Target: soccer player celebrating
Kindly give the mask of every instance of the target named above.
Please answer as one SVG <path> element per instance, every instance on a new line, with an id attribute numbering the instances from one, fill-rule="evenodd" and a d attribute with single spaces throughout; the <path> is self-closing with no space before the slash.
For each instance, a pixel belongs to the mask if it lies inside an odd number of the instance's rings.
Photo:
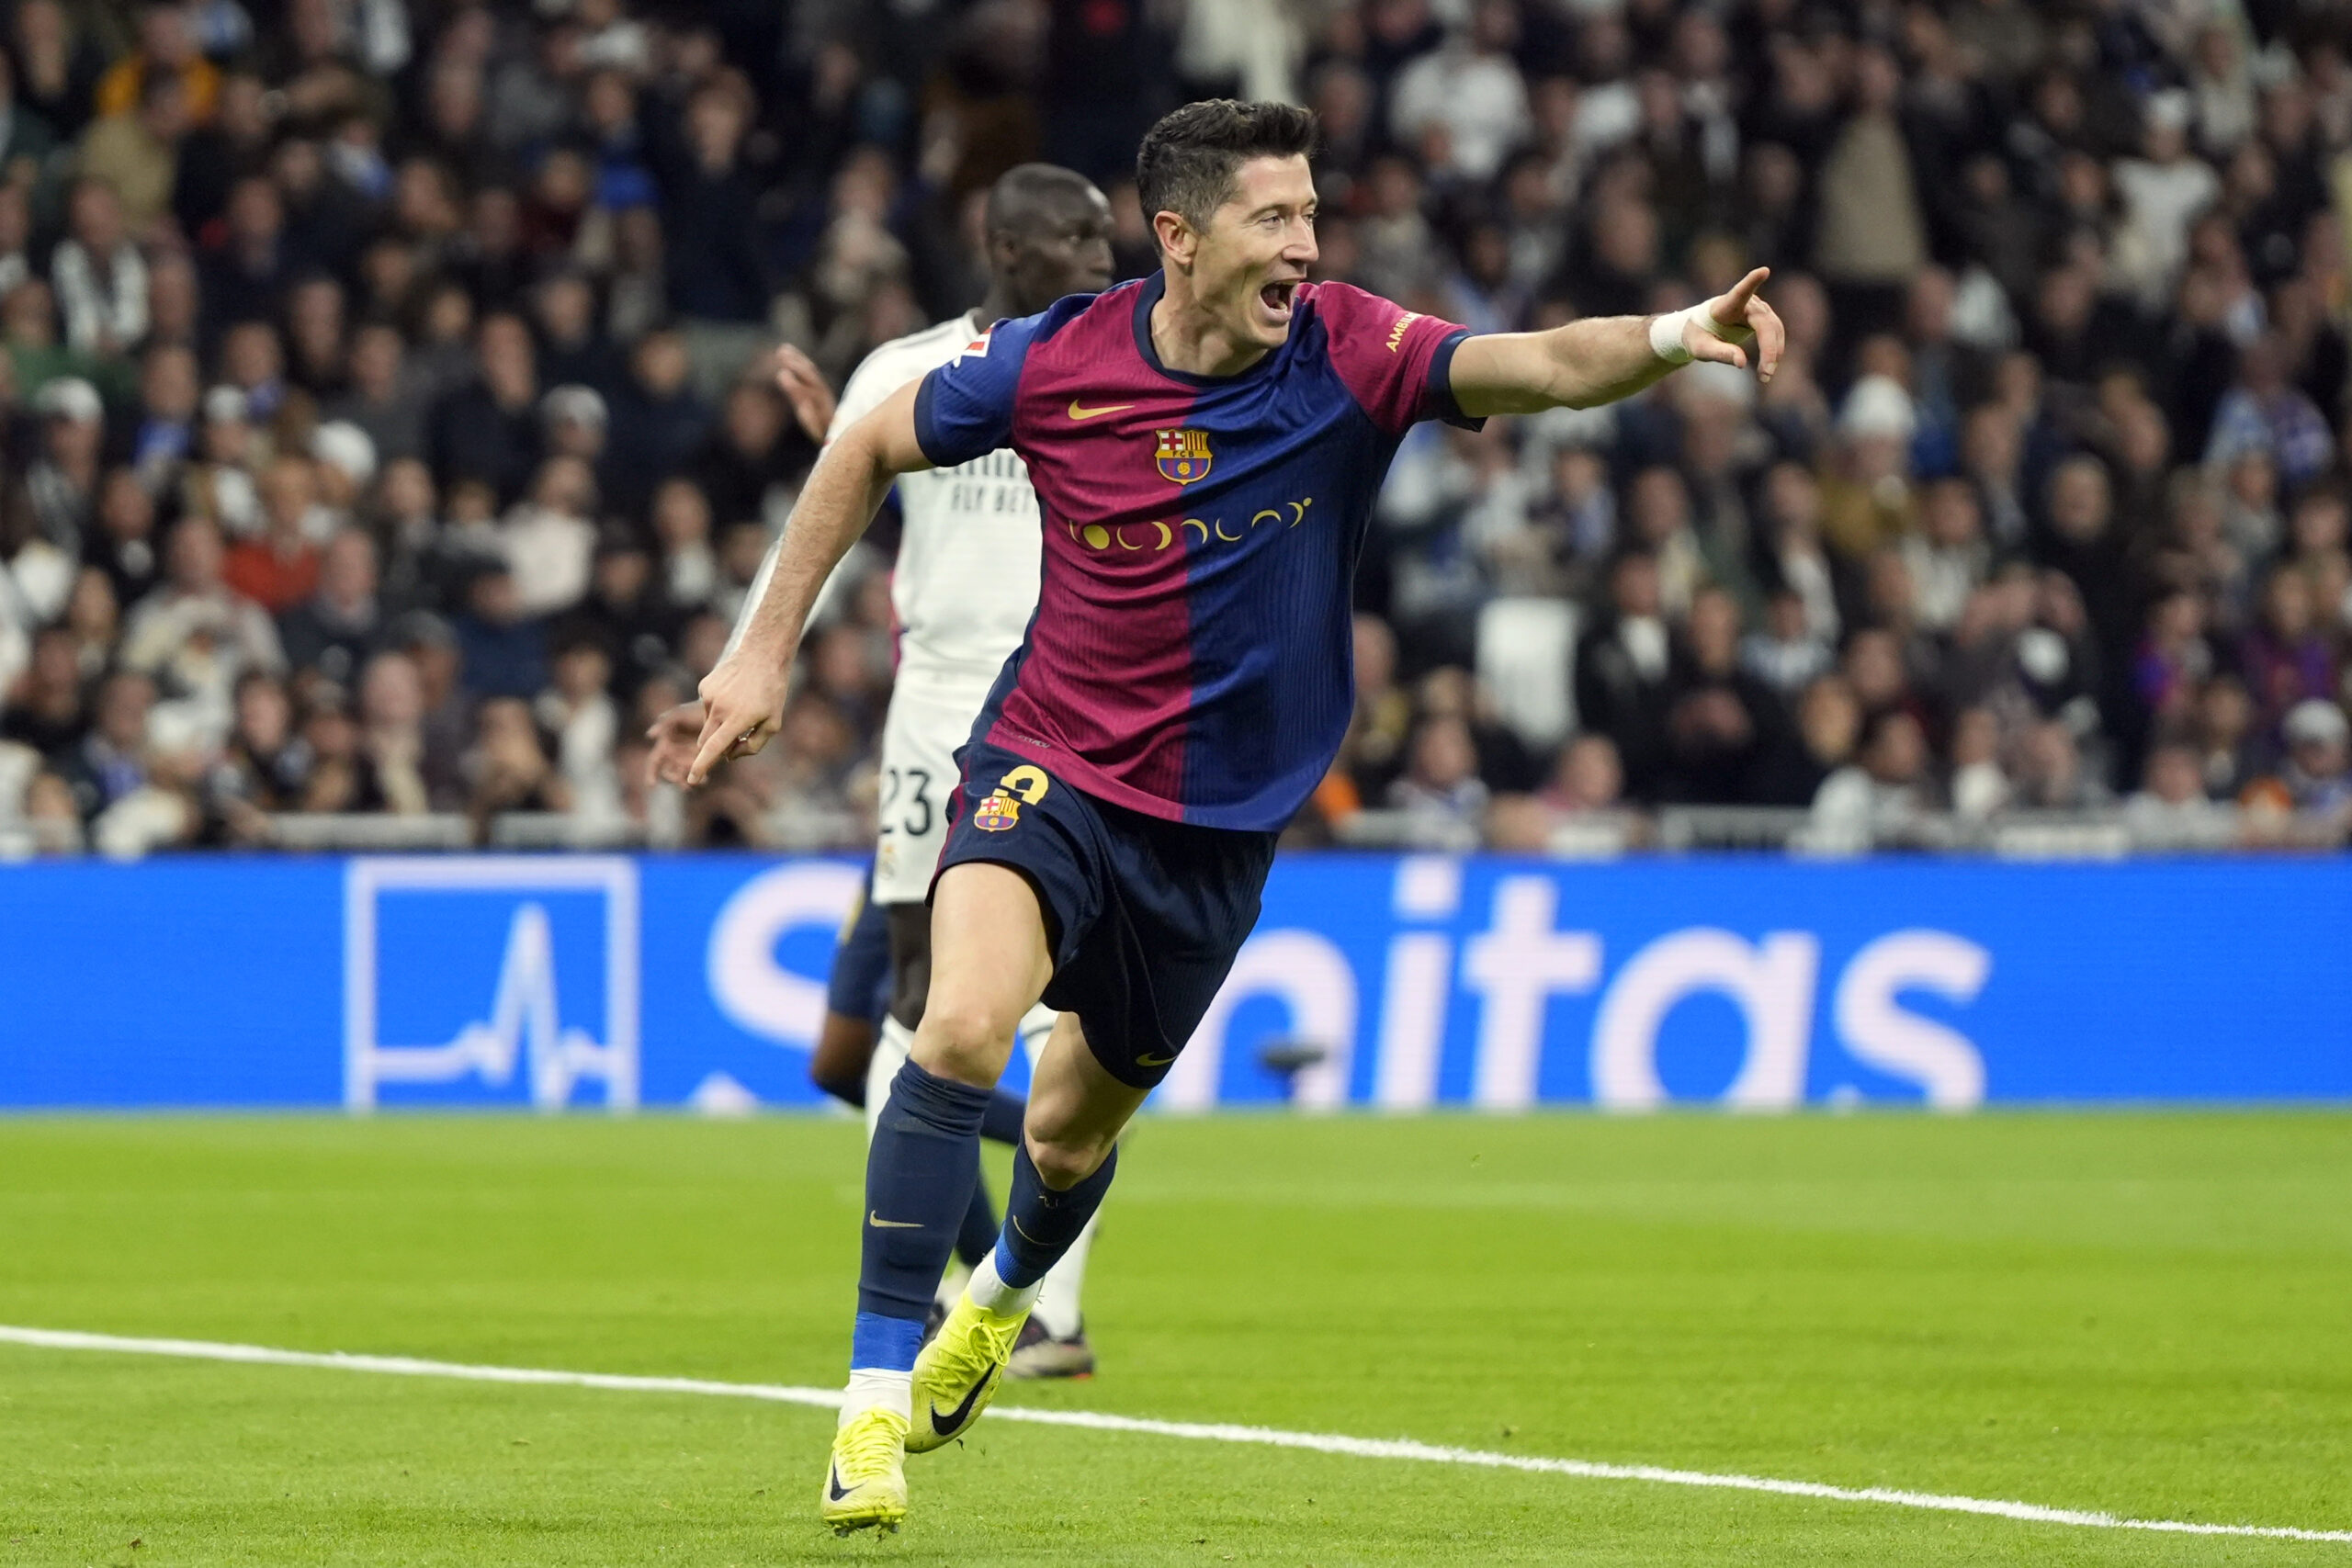
<path id="1" fill-rule="evenodd" d="M 819 586 L 901 474 L 968 463 L 1006 446 L 1024 458 L 1044 514 L 1040 609 L 974 724 L 933 901 L 929 1002 L 870 1149 L 852 1370 L 820 1506 L 837 1529 L 899 1523 L 908 1510 L 903 1454 L 939 1448 L 965 1431 L 992 1396 L 1044 1274 L 1087 1224 L 1113 1179 L 1119 1133 L 1185 1045 L 1255 920 L 1277 833 L 1324 774 L 1351 715 L 1351 576 L 1387 463 L 1412 423 L 1600 404 L 1634 393 L 1693 357 L 1773 372 L 1783 335 L 1753 273 L 1718 299 L 1657 318 L 1589 319 L 1542 333 L 1476 335 L 1341 284 L 1306 281 L 1316 260 L 1312 115 L 1290 106 L 1218 100 L 1180 107 L 1151 128 L 1137 155 L 1137 187 L 1162 252 L 1159 274 L 995 326 L 831 441 L 807 484 L 742 644 L 702 682 L 707 718 L 688 782 L 777 731 L 793 654 Z M 1040 998 L 1062 1013 L 1036 1066 L 1001 1235 L 934 1338 L 921 1344 L 922 1322 L 971 1188 L 981 1120 L 1019 1020 Z"/>
<path id="2" fill-rule="evenodd" d="M 810 1070 L 822 1089 L 865 1109 L 872 1131 L 922 1016 L 931 967 L 929 890 L 947 834 L 956 773 L 954 758 L 1038 605 L 1040 566 L 1039 506 L 1021 459 L 1009 451 L 982 451 L 967 461 L 909 476 L 897 486 L 903 527 L 892 589 L 900 657 L 884 728 L 879 832 L 869 900 L 887 920 L 892 998 L 876 1039 L 859 1040 L 854 1005 L 835 1010 Z M 1009 170 L 991 188 L 984 220 L 990 289 L 977 311 L 877 346 L 849 378 L 837 410 L 817 367 L 794 349 L 779 352 L 776 381 L 802 422 L 836 438 L 903 388 L 954 358 L 994 320 L 1035 314 L 1066 296 L 1098 291 L 1110 281 L 1112 220 L 1106 197 L 1080 174 L 1035 163 Z M 1013 1376 L 1088 1376 L 1095 1367 L 1080 1305 L 1090 1229 L 1054 1267 L 1012 1360 Z M 694 757 L 707 716 L 699 701 L 670 709 L 650 730 L 656 778 L 681 779 Z M 985 1188 L 975 1182 L 956 1252 L 985 1253 L 996 1231 Z M 983 1123 L 987 1137 L 1017 1142 L 1023 1112 L 1018 1097 L 992 1095 Z M 775 568 L 772 548 L 729 645 L 741 646 Z M 1021 1020 L 1019 1033 L 1036 1054 L 1054 1024 L 1052 1010 L 1040 1006 Z M 841 958 L 858 953 L 845 940 Z M 863 1000 L 854 984 L 845 1000 Z"/>

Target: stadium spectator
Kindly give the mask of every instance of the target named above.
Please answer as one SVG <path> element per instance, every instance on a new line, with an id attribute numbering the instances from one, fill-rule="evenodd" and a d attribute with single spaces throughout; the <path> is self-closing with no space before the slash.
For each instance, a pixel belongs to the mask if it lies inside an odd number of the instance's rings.
<path id="1" fill-rule="evenodd" d="M 746 95 L 732 82 L 712 82 L 695 90 L 686 104 L 679 146 L 659 152 L 664 240 L 663 270 L 669 309 L 686 324 L 690 349 L 700 367 L 699 384 L 706 388 L 726 385 L 760 348 L 771 294 L 764 260 L 758 244 L 757 198 L 741 165 L 741 153 L 752 110 Z"/>
<path id="2" fill-rule="evenodd" d="M 551 664 L 551 682 L 534 704 L 534 715 L 544 732 L 554 737 L 556 767 L 571 794 L 574 809 L 602 819 L 619 814 L 622 790 L 613 759 L 619 728 L 619 711 L 610 695 L 611 662 L 601 644 L 591 637 L 577 636 L 558 647 Z"/>
<path id="3" fill-rule="evenodd" d="M 187 7 L 178 0 L 152 0 L 138 9 L 137 47 L 116 61 L 97 79 L 92 96 L 92 106 L 99 116 L 123 114 L 134 107 L 150 77 L 167 74 L 177 78 L 187 94 L 190 114 L 199 123 L 212 117 L 221 78 L 217 68 L 199 52 L 191 30 Z"/>
<path id="4" fill-rule="evenodd" d="M 28 662 L 0 706 L 0 740 L 23 746 L 51 766 L 69 756 L 91 723 L 73 633 L 62 626 L 44 627 L 31 646 Z"/>
<path id="5" fill-rule="evenodd" d="M 215 794 L 263 814 L 290 809 L 302 798 L 313 759 L 308 745 L 294 734 L 294 705 L 284 682 L 274 674 L 254 669 L 239 677 L 234 692 L 232 726 L 212 784 Z M 262 837 L 262 826 L 256 822 L 250 829 L 254 838 Z"/>
<path id="6" fill-rule="evenodd" d="M 70 787 L 85 823 L 146 784 L 146 733 L 156 698 L 154 682 L 142 673 L 127 668 L 113 672 L 99 685 L 89 732 L 62 759 L 59 773 Z"/>
<path id="7" fill-rule="evenodd" d="M 219 526 L 205 516 L 182 517 L 167 536 L 164 581 L 131 609 L 122 629 L 119 658 L 126 669 L 156 677 L 173 696 L 193 702 L 210 715 L 219 731 L 228 728 L 234 682 L 249 668 L 277 672 L 285 667 L 282 648 L 266 611 L 229 586 L 223 576 L 224 549 Z"/>
<path id="8" fill-rule="evenodd" d="M 2310 579 L 2284 561 L 2272 569 L 2265 586 L 2255 625 L 2246 634 L 2239 649 L 2238 666 L 2256 704 L 2257 722 L 2265 730 L 2274 729 L 2289 710 L 2302 701 L 2331 698 L 2335 689 L 2335 657 L 2328 637 L 2319 624 Z"/>
<path id="9" fill-rule="evenodd" d="M 2031 724 L 2022 738 L 2017 764 L 2015 803 L 2030 810 L 2080 811 L 2103 806 L 2112 800 L 2111 791 L 2086 768 L 2078 738 L 2064 720 L 2051 719 Z"/>
<path id="10" fill-rule="evenodd" d="M 200 718 L 185 708 L 164 705 L 149 713 L 141 751 L 141 776 L 138 784 L 102 807 L 90 824 L 90 843 L 100 852 L 115 858 L 132 858 L 162 848 L 191 844 L 211 835 L 212 818 L 200 796 L 210 745 Z"/>
<path id="11" fill-rule="evenodd" d="M 1995 816 L 2009 805 L 2013 792 L 2000 760 L 2001 731 L 1997 716 L 1989 708 L 1975 706 L 1963 709 L 1953 717 L 1951 747 L 1951 763 L 1947 792 L 1952 811 L 1964 820 L 1981 821 Z"/>
<path id="12" fill-rule="evenodd" d="M 2167 743 L 2151 750 L 2145 765 L 2142 787 L 2125 801 L 2122 818 L 2137 848 L 2159 851 L 2210 850 L 2228 846 L 2239 834 L 2234 813 L 2212 802 L 2206 794 L 2197 754 L 2189 746 Z"/>
<path id="13" fill-rule="evenodd" d="M 2281 776 L 2297 810 L 2319 817 L 2340 818 L 2352 808 L 2352 749 L 2347 748 L 2348 728 L 2344 710 L 2333 702 L 2309 698 L 2289 712 L 2282 727 L 2288 750 Z"/>
<path id="14" fill-rule="evenodd" d="M 431 412 L 427 439 L 436 478 L 446 486 L 464 478 L 487 481 L 503 501 L 522 496 L 539 457 L 538 383 L 529 330 L 520 316 L 501 312 L 485 316 L 474 334 L 479 370 L 473 380 L 444 397 Z"/>
<path id="15" fill-rule="evenodd" d="M 1892 709 L 1880 712 L 1865 722 L 1855 761 L 1833 772 L 1823 782 L 1812 801 L 1805 841 L 1810 848 L 1822 852 L 1855 852 L 1889 840 L 1902 841 L 1917 830 L 1931 806 L 1927 773 L 1928 754 L 1924 734 L 1917 721 L 1905 711 Z"/>
<path id="16" fill-rule="evenodd" d="M 710 411 L 689 383 L 691 364 L 684 340 L 674 331 L 659 328 L 641 337 L 631 357 L 629 377 L 612 404 L 611 438 L 607 448 L 606 471 L 613 492 L 607 500 L 625 515 L 641 509 L 662 481 L 684 466 L 711 427 Z"/>
<path id="17" fill-rule="evenodd" d="M 358 683 L 359 749 L 366 761 L 379 808 L 396 815 L 421 815 L 435 807 L 433 761 L 424 729 L 425 693 L 416 664 L 402 653 L 384 651 L 368 660 Z"/>
<path id="18" fill-rule="evenodd" d="M 104 438 L 104 405 L 96 389 L 87 380 L 67 375 L 47 382 L 32 400 L 41 422 L 40 449 L 24 477 L 35 520 L 44 538 L 70 555 L 79 554 L 93 518 L 100 478 L 101 449 Z"/>
<path id="19" fill-rule="evenodd" d="M 571 785 L 551 764 L 528 705 L 518 697 L 493 697 L 481 706 L 473 749 L 466 756 L 464 766 L 470 787 L 469 808 L 480 819 L 505 811 L 566 811 L 571 807 Z"/>
<path id="20" fill-rule="evenodd" d="M 290 666 L 345 687 L 352 683 L 382 630 L 376 547 L 372 539 L 359 528 L 346 527 L 336 532 L 319 553 L 316 592 L 277 616 L 281 644 Z"/>
<path id="21" fill-rule="evenodd" d="M 312 462 L 300 457 L 283 456 L 271 462 L 259 485 L 264 528 L 259 536 L 241 541 L 229 549 L 221 573 L 228 587 L 273 614 L 282 614 L 309 597 L 318 583 L 320 572 L 318 487 Z"/>
<path id="22" fill-rule="evenodd" d="M 149 283 L 143 258 L 126 232 L 120 203 L 114 190 L 96 179 L 77 181 L 69 198 L 68 234 L 51 253 L 49 272 L 65 323 L 65 344 L 77 355 L 109 357 L 122 355 L 147 334 Z"/>
<path id="23" fill-rule="evenodd" d="M 1658 562 L 1646 552 L 1633 550 L 1622 555 L 1611 571 L 1611 602 L 1609 616 L 1580 640 L 1575 658 L 1577 710 L 1587 726 L 1609 737 L 1618 750 L 1631 793 L 1654 800 L 1667 764 L 1662 704 L 1668 689 L 1671 654 L 1670 634 L 1661 613 Z"/>
<path id="24" fill-rule="evenodd" d="M 534 618 L 551 616 L 574 605 L 588 591 L 596 535 L 590 518 L 595 508 L 595 486 L 589 464 L 578 456 L 555 456 L 541 464 L 526 500 L 509 510 L 497 527 L 499 548 L 514 578 L 520 614 Z"/>
<path id="25" fill-rule="evenodd" d="M 1695 596 L 1685 629 L 1683 655 L 1665 691 L 1666 773 L 1660 786 L 1660 798 L 1685 803 L 1728 805 L 1755 803 L 1759 793 L 1756 776 L 1781 739 L 1781 701 L 1769 686 L 1741 667 L 1738 655 L 1741 626 L 1737 603 L 1726 590 L 1711 586 Z"/>
<path id="26" fill-rule="evenodd" d="M 74 164 L 83 179 L 103 184 L 116 194 L 127 230 L 136 238 L 160 238 L 162 226 L 171 214 L 171 197 L 176 182 L 180 144 L 194 122 L 186 82 L 177 74 L 156 73 L 145 76 L 138 88 L 135 107 L 105 115 L 82 132 Z"/>
<path id="27" fill-rule="evenodd" d="M 464 592 L 464 609 L 455 617 L 454 627 L 467 691 L 476 697 L 535 697 L 546 682 L 547 643 L 545 625 L 526 615 L 513 570 L 503 558 L 492 558 L 481 563 L 471 574 Z"/>

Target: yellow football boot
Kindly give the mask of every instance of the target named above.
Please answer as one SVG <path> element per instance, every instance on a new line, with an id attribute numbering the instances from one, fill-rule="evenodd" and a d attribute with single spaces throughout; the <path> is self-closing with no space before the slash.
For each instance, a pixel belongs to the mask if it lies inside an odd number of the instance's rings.
<path id="1" fill-rule="evenodd" d="M 908 1513 L 908 1492 L 903 1467 L 909 1423 L 893 1410 L 876 1407 L 838 1426 L 820 1501 L 821 1517 L 841 1536 L 870 1526 L 894 1532 Z"/>
<path id="2" fill-rule="evenodd" d="M 961 1436 L 980 1415 L 1001 1383 L 1004 1371 L 1028 1314 L 1001 1314 L 976 1305 L 967 1292 L 960 1296 L 935 1336 L 920 1351 L 912 1371 L 912 1423 L 904 1445 L 910 1453 L 936 1450 Z"/>

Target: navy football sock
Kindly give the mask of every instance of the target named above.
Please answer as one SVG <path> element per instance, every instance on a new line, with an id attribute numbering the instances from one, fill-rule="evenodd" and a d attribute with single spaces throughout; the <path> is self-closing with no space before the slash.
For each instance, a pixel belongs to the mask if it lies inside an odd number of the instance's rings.
<path id="1" fill-rule="evenodd" d="M 966 1211 L 955 1245 L 956 1257 L 967 1267 L 976 1268 L 989 1253 L 997 1239 L 998 1223 L 988 1190 L 986 1179 L 984 1174 L 976 1179 L 970 1201 Z"/>
<path id="2" fill-rule="evenodd" d="M 910 1059 L 893 1080 L 869 1149 L 859 1294 L 859 1314 L 922 1322 L 927 1314 L 978 1178 L 978 1133 L 989 1091 L 933 1075 Z M 912 1367 L 912 1345 L 888 1341 L 894 1360 L 903 1349 L 904 1369 Z M 880 1337 L 860 1333 L 861 1350 L 885 1343 Z"/>
<path id="3" fill-rule="evenodd" d="M 1005 1224 L 995 1252 L 995 1269 L 1004 1284 L 1019 1289 L 1037 1283 L 1072 1245 L 1099 1207 L 1111 1184 L 1117 1159 L 1115 1145 L 1097 1170 L 1064 1192 L 1046 1188 L 1030 1157 L 1024 1140 L 1018 1145 Z"/>
<path id="4" fill-rule="evenodd" d="M 1025 1111 L 1025 1098 L 1000 1089 L 992 1092 L 981 1124 L 981 1134 L 985 1139 L 1009 1145 L 1018 1145 L 1022 1140 Z"/>

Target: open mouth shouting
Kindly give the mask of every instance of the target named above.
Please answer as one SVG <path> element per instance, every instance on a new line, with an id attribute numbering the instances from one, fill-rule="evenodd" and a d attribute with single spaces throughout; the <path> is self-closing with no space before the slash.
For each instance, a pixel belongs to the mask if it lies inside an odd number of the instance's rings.
<path id="1" fill-rule="evenodd" d="M 1292 315 L 1296 291 L 1305 279 L 1301 277 L 1269 281 L 1259 289 L 1257 298 L 1263 318 L 1268 324 L 1286 329 Z"/>

